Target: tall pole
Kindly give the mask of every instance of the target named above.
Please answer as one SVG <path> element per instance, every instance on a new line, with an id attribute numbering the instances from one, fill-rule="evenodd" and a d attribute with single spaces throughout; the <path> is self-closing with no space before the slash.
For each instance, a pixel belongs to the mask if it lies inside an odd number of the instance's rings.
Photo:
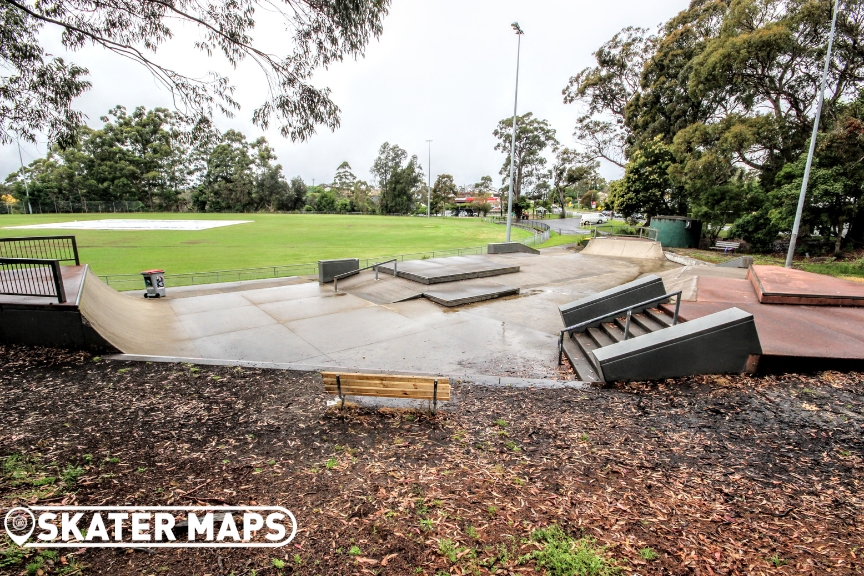
<path id="1" fill-rule="evenodd" d="M 27 182 L 25 182 L 25 190 L 26 198 L 28 209 L 29 214 L 31 215 L 33 214 L 29 196 L 29 186 Z M 23 159 L 21 151 L 20 142 L 18 143 L 19 161 L 21 165 L 22 173 L 22 177 L 24 170 Z"/>
<path id="2" fill-rule="evenodd" d="M 431 217 L 431 144 L 432 140 L 426 140 L 428 145 L 428 161 L 427 194 L 427 218 Z"/>
<path id="3" fill-rule="evenodd" d="M 797 241 L 809 179 L 823 104 L 833 45 L 835 34 L 839 0 L 835 0 L 831 27 L 819 93 L 807 159 L 793 227 L 788 251 L 785 264 L 785 268 L 791 268 L 796 247 Z M 842 229 L 838 229 L 838 234 L 842 234 Z"/>
<path id="4" fill-rule="evenodd" d="M 508 212 L 506 228 L 506 242 L 511 242 L 512 207 L 514 183 L 515 153 L 515 146 L 517 122 L 518 87 L 519 69 L 519 64 L 521 48 L 521 37 L 524 33 L 519 26 L 517 22 L 513 22 L 512 26 L 516 33 L 518 38 L 517 47 L 517 56 L 516 83 L 514 99 L 514 111 L 512 125 L 511 150 L 510 159 L 510 180 L 508 196 Z"/>

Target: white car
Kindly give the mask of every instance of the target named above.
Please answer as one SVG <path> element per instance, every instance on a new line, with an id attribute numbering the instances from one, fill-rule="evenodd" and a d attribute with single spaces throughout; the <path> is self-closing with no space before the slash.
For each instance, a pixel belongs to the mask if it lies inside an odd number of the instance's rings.
<path id="1" fill-rule="evenodd" d="M 609 220 L 600 213 L 581 213 L 581 223 L 587 225 L 597 225 L 602 224 Z"/>

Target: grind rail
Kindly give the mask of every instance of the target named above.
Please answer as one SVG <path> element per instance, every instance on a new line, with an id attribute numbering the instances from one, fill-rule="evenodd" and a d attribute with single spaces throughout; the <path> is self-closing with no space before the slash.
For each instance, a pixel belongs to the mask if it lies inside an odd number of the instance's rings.
<path id="1" fill-rule="evenodd" d="M 378 281 L 379 267 L 385 264 L 394 263 L 394 279 L 397 275 L 398 259 L 392 259 L 374 264 L 334 276 L 334 291 L 338 292 L 338 279 L 344 278 L 355 275 L 364 270 L 373 269 L 375 270 L 375 279 Z"/>
<path id="2" fill-rule="evenodd" d="M 569 326 L 561 330 L 559 334 L 558 345 L 558 365 L 560 366 L 563 362 L 563 343 L 564 335 L 570 333 L 571 335 L 576 332 L 583 332 L 593 324 L 602 323 L 609 320 L 614 320 L 622 315 L 626 314 L 627 318 L 624 333 L 624 340 L 629 339 L 629 335 L 632 315 L 634 309 L 647 307 L 648 305 L 653 304 L 676 297 L 676 304 L 672 324 L 677 326 L 679 313 L 682 291 L 670 293 L 638 303 L 604 315 Z"/>

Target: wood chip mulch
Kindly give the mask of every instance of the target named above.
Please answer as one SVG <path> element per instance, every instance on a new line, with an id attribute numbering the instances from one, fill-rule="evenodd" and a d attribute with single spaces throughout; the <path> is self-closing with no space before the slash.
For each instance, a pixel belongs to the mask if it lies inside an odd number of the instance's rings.
<path id="1" fill-rule="evenodd" d="M 59 477 L 70 467 L 82 469 L 76 477 L 37 487 L 23 486 L 8 474 L 0 476 L 0 509 L 30 504 L 120 505 L 260 504 L 285 506 L 297 516 L 300 532 L 286 549 L 160 550 L 80 549 L 41 565 L 42 574 L 183 575 L 368 574 L 508 574 L 544 572 L 525 556 L 538 548 L 529 538 L 534 530 L 556 524 L 575 537 L 593 536 L 624 574 L 864 574 L 864 374 L 705 377 L 584 389 L 501 388 L 455 383 L 451 409 L 436 415 L 390 409 L 328 409 L 320 375 L 258 369 L 108 361 L 79 352 L 0 346 L 0 458 L 24 458 L 37 473 Z M 15 564 L 11 541 L 0 542 L 0 574 L 25 574 L 28 557 Z M 460 551 L 454 562 L 440 548 L 446 538 Z M 644 559 L 647 547 L 656 552 L 655 560 Z"/>

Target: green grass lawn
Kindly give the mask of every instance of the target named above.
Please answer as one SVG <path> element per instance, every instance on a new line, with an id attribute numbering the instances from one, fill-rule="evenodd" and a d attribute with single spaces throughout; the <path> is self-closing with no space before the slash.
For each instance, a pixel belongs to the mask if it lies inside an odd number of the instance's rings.
<path id="1" fill-rule="evenodd" d="M 548 248 L 563 245 L 581 242 L 583 239 L 589 237 L 585 235 L 561 235 L 554 231 L 551 231 L 550 238 L 544 243 L 534 247 L 539 249 L 544 248 Z"/>
<path id="2" fill-rule="evenodd" d="M 864 259 L 853 261 L 838 261 L 810 262 L 800 259 L 795 259 L 792 267 L 809 272 L 856 280 L 864 279 Z M 674 252 L 712 263 L 722 263 L 741 256 L 741 254 L 731 253 L 724 253 L 720 251 L 674 248 Z M 784 266 L 786 257 L 767 254 L 747 254 L 754 258 L 754 264 Z"/>
<path id="3" fill-rule="evenodd" d="M 470 218 L 433 218 L 370 216 L 252 214 L 120 214 L 0 215 L 0 237 L 48 235 L 76 235 L 81 259 L 99 275 L 130 274 L 157 267 L 173 273 L 250 268 L 262 266 L 307 263 L 323 259 L 356 257 L 363 258 L 481 246 L 491 242 L 502 242 L 505 236 L 505 227 Z M 227 220 L 251 220 L 251 223 L 198 231 L 117 231 L 29 229 L 7 229 L 8 226 L 101 219 L 108 218 Z M 512 232 L 514 241 L 529 236 L 529 232 L 515 228 Z"/>

